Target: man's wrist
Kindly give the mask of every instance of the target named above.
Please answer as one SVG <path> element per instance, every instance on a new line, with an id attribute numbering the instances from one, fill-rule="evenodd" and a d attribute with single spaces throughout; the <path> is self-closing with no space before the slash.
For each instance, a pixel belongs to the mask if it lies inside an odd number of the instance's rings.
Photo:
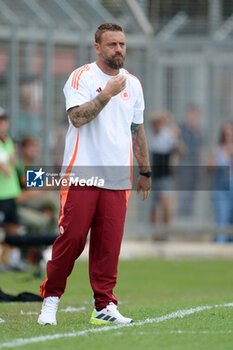
<path id="1" fill-rule="evenodd" d="M 111 98 L 113 96 L 104 89 L 99 95 L 100 96 L 105 100 L 108 100 L 108 102 Z"/>

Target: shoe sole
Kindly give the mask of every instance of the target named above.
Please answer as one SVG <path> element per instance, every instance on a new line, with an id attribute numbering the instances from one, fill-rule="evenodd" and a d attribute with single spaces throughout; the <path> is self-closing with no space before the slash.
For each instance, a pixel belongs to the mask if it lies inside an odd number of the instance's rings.
<path id="1" fill-rule="evenodd" d="M 90 323 L 96 325 L 104 325 L 113 323 L 114 322 L 103 321 L 95 319 L 93 319 L 91 318 L 89 322 Z"/>
<path id="2" fill-rule="evenodd" d="M 45 326 L 48 325 L 57 325 L 57 323 L 47 323 L 49 322 L 45 323 L 41 321 L 39 320 L 38 319 L 38 324 Z"/>
<path id="3" fill-rule="evenodd" d="M 119 322 L 113 321 L 115 322 L 107 321 L 103 321 L 91 318 L 89 322 L 90 323 L 95 325 L 99 325 L 114 324 L 128 324 L 132 323 L 131 324 L 135 322 L 132 319 L 131 321 L 126 323 Z"/>

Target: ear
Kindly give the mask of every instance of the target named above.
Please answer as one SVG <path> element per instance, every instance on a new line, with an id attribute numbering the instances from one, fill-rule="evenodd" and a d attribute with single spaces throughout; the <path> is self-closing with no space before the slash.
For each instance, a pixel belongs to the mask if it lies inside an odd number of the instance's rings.
<path id="1" fill-rule="evenodd" d="M 94 43 L 94 47 L 95 51 L 97 54 L 97 56 L 100 52 L 100 47 L 99 43 Z"/>

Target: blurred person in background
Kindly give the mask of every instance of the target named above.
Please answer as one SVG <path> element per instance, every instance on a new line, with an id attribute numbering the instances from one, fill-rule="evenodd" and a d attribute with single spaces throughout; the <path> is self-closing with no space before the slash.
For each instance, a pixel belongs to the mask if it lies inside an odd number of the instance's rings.
<path id="1" fill-rule="evenodd" d="M 153 183 L 152 188 L 153 192 L 152 199 L 151 222 L 156 229 L 160 225 L 164 226 L 160 228 L 165 230 L 161 236 L 154 237 L 154 239 L 165 239 L 166 237 L 167 229 L 172 217 L 174 193 L 174 181 L 172 173 L 172 166 L 174 162 L 173 157 L 181 156 L 183 153 L 183 145 L 180 136 L 180 129 L 172 122 L 172 114 L 168 111 L 161 111 L 151 115 L 151 121 L 153 133 L 150 142 L 150 149 L 153 169 L 152 174 Z"/>
<path id="2" fill-rule="evenodd" d="M 22 191 L 20 195 L 17 199 L 19 210 L 20 223 L 24 226 L 29 233 L 44 233 L 48 234 L 55 230 L 58 217 L 58 208 L 56 204 L 56 199 L 50 191 L 29 190 L 26 186 L 26 169 L 33 169 L 38 166 L 38 162 L 40 157 L 40 147 L 39 142 L 34 136 L 25 136 L 21 141 L 19 151 L 19 157 L 17 165 L 17 170 Z"/>
<path id="3" fill-rule="evenodd" d="M 228 122 L 223 124 L 220 130 L 219 135 L 218 145 L 214 147 L 211 153 L 211 165 L 214 166 L 214 174 L 213 199 L 215 218 L 216 224 L 219 231 L 215 239 L 216 242 L 223 243 L 229 241 L 229 237 L 226 231 L 232 225 L 233 219 L 233 180 L 232 176 L 233 164 L 233 122 Z"/>
<path id="4" fill-rule="evenodd" d="M 20 181 L 20 183 L 22 188 L 26 188 L 26 167 L 34 167 L 39 160 L 40 154 L 40 147 L 38 139 L 30 135 L 31 136 L 24 136 L 21 140 L 18 151 L 19 155 L 19 158 L 17 164 L 17 169 Z"/>
<path id="5" fill-rule="evenodd" d="M 19 100 L 20 106 L 18 118 L 18 134 L 19 140 L 23 138 L 26 134 L 35 137 L 35 138 L 39 136 L 42 130 L 42 127 L 40 115 L 40 107 L 38 103 L 38 96 L 36 99 L 35 88 L 36 83 L 30 82 L 32 83 L 26 83 L 20 86 L 20 98 Z"/>
<path id="6" fill-rule="evenodd" d="M 194 200 L 195 196 L 195 192 L 198 188 L 199 167 L 201 160 L 201 153 L 203 144 L 203 140 L 202 133 L 200 125 L 201 119 L 201 114 L 200 110 L 197 106 L 193 105 L 189 105 L 184 118 L 184 122 L 180 125 L 181 137 L 184 143 L 185 147 L 185 152 L 184 156 L 180 159 L 179 166 L 177 169 L 177 178 L 179 194 L 178 205 L 178 215 L 183 216 L 191 216 L 193 213 Z"/>
<path id="7" fill-rule="evenodd" d="M 8 117 L 5 110 L 0 106 L 0 225 L 4 230 L 6 234 L 19 234 L 20 230 L 16 199 L 20 194 L 21 191 L 16 169 L 16 164 L 15 149 L 13 141 L 8 135 L 9 123 Z M 5 267 L 18 269 L 20 268 L 21 258 L 20 250 L 17 248 L 11 248 L 7 245 L 3 243 L 2 245 L 1 262 Z"/>

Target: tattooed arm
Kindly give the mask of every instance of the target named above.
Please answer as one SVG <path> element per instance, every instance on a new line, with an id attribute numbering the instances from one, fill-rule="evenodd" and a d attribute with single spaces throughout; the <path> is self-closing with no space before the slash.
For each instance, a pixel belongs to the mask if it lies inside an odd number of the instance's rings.
<path id="1" fill-rule="evenodd" d="M 136 124 L 132 123 L 131 126 L 132 137 L 133 143 L 133 151 L 139 165 L 140 173 L 146 173 L 151 171 L 151 167 L 150 167 L 148 151 L 147 142 L 145 132 L 143 124 Z M 137 193 L 139 193 L 142 189 L 143 196 L 142 200 L 145 200 L 148 196 L 150 192 L 151 186 L 151 178 L 149 177 L 144 176 L 140 175 L 138 180 L 137 189 Z"/>
<path id="2" fill-rule="evenodd" d="M 95 98 L 91 101 L 83 104 L 79 106 L 74 107 L 68 110 L 68 113 L 71 121 L 73 125 L 77 128 L 89 122 L 95 118 L 101 111 L 109 101 L 111 97 L 106 95 L 102 92 Z"/>
<path id="3" fill-rule="evenodd" d="M 71 121 L 74 126 L 78 128 L 87 123 L 88 123 L 98 116 L 98 115 L 107 104 L 112 97 L 116 95 L 124 89 L 126 85 L 126 77 L 121 75 L 117 75 L 110 79 L 101 93 L 95 98 L 89 102 L 87 102 L 79 106 L 74 107 L 69 109 L 68 112 Z"/>

